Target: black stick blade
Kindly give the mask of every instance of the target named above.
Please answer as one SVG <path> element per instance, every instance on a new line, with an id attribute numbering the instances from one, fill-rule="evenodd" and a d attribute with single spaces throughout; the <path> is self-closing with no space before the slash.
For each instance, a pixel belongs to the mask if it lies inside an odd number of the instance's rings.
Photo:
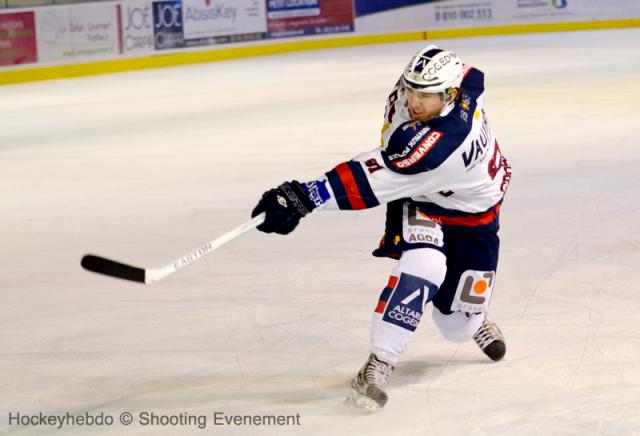
<path id="1" fill-rule="evenodd" d="M 145 271 L 144 269 L 121 263 L 101 257 L 93 255 L 85 255 L 81 261 L 81 266 L 86 270 L 105 275 L 122 279 L 127 280 L 145 283 Z"/>

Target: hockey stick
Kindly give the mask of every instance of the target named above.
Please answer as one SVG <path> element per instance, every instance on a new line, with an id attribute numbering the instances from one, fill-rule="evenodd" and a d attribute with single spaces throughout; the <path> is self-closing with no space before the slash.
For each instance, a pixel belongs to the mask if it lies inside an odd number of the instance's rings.
<path id="1" fill-rule="evenodd" d="M 187 266 L 219 247 L 236 238 L 246 232 L 258 226 L 264 222 L 265 214 L 261 213 L 249 221 L 237 227 L 232 230 L 175 260 L 170 264 L 157 268 L 142 268 L 117 262 L 106 258 L 94 255 L 84 255 L 81 261 L 81 266 L 85 269 L 93 272 L 127 280 L 134 281 L 146 284 L 151 284 L 159 281 Z"/>

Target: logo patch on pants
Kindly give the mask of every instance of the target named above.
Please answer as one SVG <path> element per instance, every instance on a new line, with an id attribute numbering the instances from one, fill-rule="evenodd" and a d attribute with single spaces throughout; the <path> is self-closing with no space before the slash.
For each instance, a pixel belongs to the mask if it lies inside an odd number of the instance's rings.
<path id="1" fill-rule="evenodd" d="M 438 288 L 431 282 L 422 278 L 404 273 L 400 275 L 398 283 L 387 304 L 383 314 L 383 320 L 413 332 L 419 324 L 425 304 L 432 299 Z"/>
<path id="2" fill-rule="evenodd" d="M 452 311 L 458 311 L 475 313 L 485 311 L 488 307 L 492 294 L 495 278 L 495 271 L 481 271 L 467 270 L 461 276 L 451 308 Z"/>
<path id="3" fill-rule="evenodd" d="M 413 204 L 405 203 L 403 207 L 403 237 L 406 242 L 410 244 L 422 244 L 426 243 L 434 245 L 441 248 L 444 246 L 444 235 L 441 226 L 432 220 Z"/>

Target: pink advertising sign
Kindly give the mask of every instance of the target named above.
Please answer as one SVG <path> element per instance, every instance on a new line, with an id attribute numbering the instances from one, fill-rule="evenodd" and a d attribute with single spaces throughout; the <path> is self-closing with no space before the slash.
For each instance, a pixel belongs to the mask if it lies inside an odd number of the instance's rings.
<path id="1" fill-rule="evenodd" d="M 34 12 L 19 12 L 19 13 L 0 14 L 0 66 L 14 65 L 37 62 L 36 36 L 35 27 Z"/>

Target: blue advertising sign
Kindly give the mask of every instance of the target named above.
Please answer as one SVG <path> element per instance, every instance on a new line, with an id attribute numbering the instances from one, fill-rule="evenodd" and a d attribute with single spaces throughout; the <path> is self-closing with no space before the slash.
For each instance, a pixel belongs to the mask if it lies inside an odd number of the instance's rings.
<path id="1" fill-rule="evenodd" d="M 180 0 L 157 1 L 153 3 L 154 38 L 154 42 L 156 50 L 180 48 L 185 46 L 183 29 L 182 8 Z"/>
<path id="2" fill-rule="evenodd" d="M 273 20 L 277 19 L 316 16 L 320 15 L 320 0 L 267 0 L 267 14 L 268 18 Z"/>

